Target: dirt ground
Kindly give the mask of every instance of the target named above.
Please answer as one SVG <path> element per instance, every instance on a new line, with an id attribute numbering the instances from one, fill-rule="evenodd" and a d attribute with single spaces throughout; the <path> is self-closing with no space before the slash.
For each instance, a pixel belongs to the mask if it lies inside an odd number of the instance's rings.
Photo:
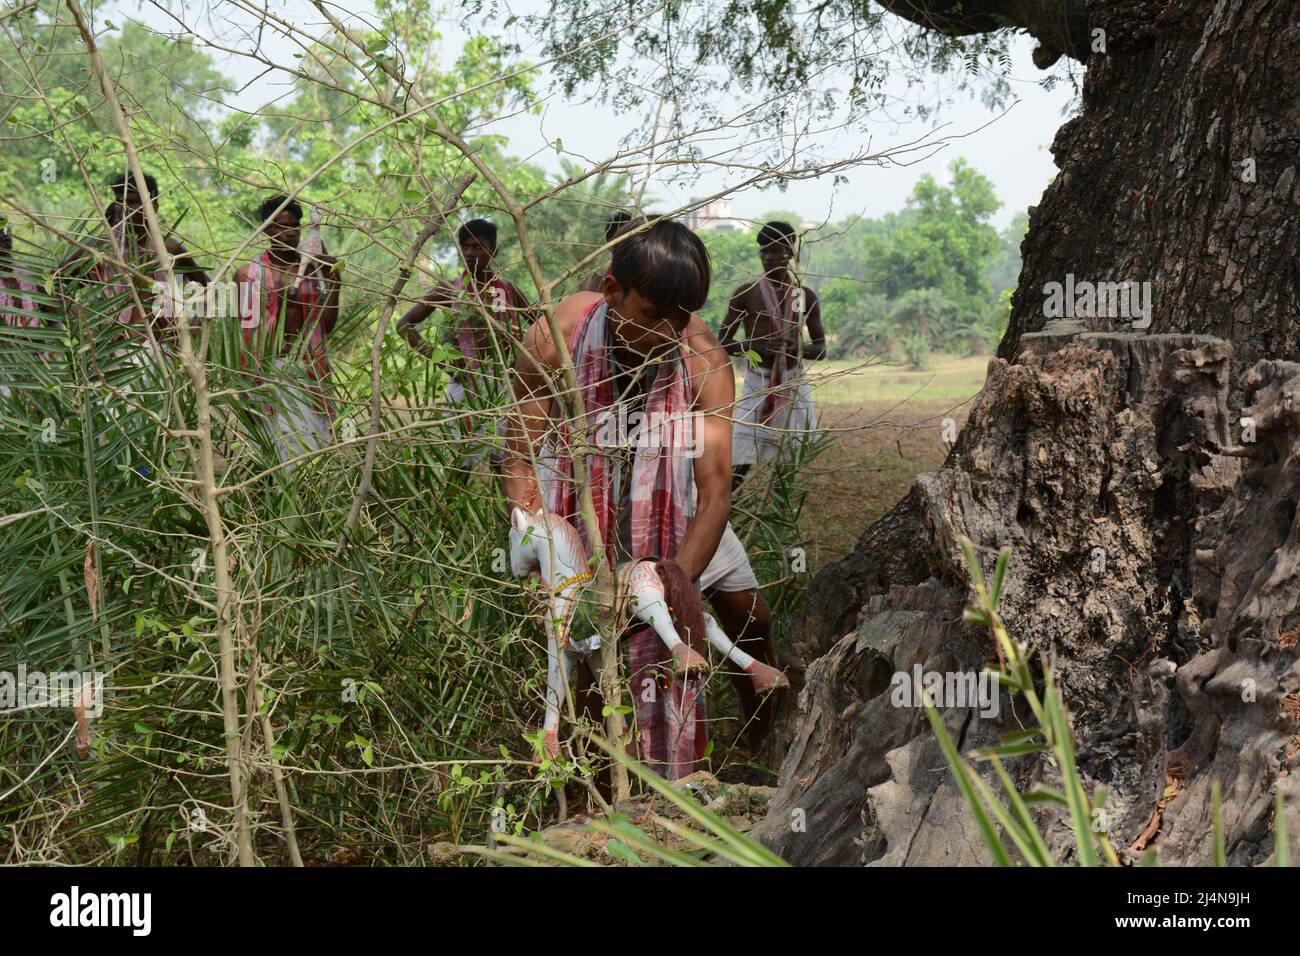
<path id="1" fill-rule="evenodd" d="M 888 366 L 862 367 L 862 363 L 819 363 L 813 392 L 821 427 L 830 439 L 824 451 L 804 468 L 810 490 L 802 517 L 812 571 L 841 558 L 851 550 L 865 526 L 904 495 L 917 474 L 939 468 L 947 454 L 943 425 L 948 418 L 956 431 L 963 426 L 971 400 L 982 386 L 989 359 L 985 357 L 935 357 L 930 369 L 920 371 Z"/>

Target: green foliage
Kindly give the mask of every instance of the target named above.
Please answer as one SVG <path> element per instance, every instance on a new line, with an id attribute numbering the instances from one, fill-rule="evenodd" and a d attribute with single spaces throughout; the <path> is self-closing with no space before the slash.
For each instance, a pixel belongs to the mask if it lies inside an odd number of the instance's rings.
<path id="1" fill-rule="evenodd" d="M 1046 801 L 1068 806 L 1078 865 L 1095 867 L 1103 857 L 1111 866 L 1119 863 L 1104 827 L 1093 827 L 1096 812 L 1104 808 L 1104 793 L 1093 804 L 1085 790 L 1075 762 L 1073 735 L 1062 697 L 1051 667 L 1044 658 L 1041 665 L 1043 691 L 1039 692 L 1026 645 L 1014 641 L 1006 631 L 996 610 L 1010 557 L 1010 548 L 999 551 L 992 581 L 986 584 L 973 543 L 963 537 L 959 542 L 965 553 L 976 597 L 964 615 L 965 620 L 989 631 L 997 648 L 1000 664 L 997 675 L 1000 684 L 1027 703 L 1034 719 L 1034 726 L 1004 736 L 998 746 L 982 749 L 977 756 L 991 764 L 1010 807 L 1005 806 L 984 779 L 961 757 L 928 693 L 920 690 L 928 719 L 962 793 L 975 816 L 984 839 L 996 863 L 1006 867 L 1013 863 L 998 831 L 1007 835 L 1024 862 L 1033 866 L 1053 866 L 1047 845 L 1028 809 L 1031 802 Z M 1028 793 L 1019 792 L 1002 761 L 1036 753 L 1048 754 L 1062 777 L 1062 792 L 1039 785 Z"/>
<path id="2" fill-rule="evenodd" d="M 657 97 L 667 97 L 676 116 L 703 123 L 723 117 L 721 104 L 739 96 L 782 101 L 782 109 L 754 115 L 751 121 L 760 129 L 778 128 L 793 113 L 819 121 L 832 116 L 853 124 L 881 108 L 926 120 L 959 97 L 978 97 L 989 108 L 1010 104 L 1014 96 L 1008 78 L 1013 24 L 986 32 L 948 30 L 932 21 L 913 23 L 876 4 L 837 0 L 806 6 L 775 0 L 721 0 L 663 7 L 649 0 L 554 0 L 536 14 L 498 19 L 495 7 L 480 0 L 463 0 L 461 7 L 480 20 L 483 29 L 508 30 L 517 24 L 531 36 L 544 39 L 544 55 L 561 57 L 557 66 L 565 96 L 589 93 L 627 113 L 651 113 Z M 1047 89 L 1064 79 L 1078 84 L 1068 63 L 1040 79 Z M 643 54 L 643 61 L 628 63 L 619 39 Z M 920 95 L 899 102 L 899 89 L 916 90 Z"/>
<path id="3" fill-rule="evenodd" d="M 809 273 L 820 294 L 830 358 L 887 357 L 919 368 L 933 349 L 954 354 L 979 354 L 993 350 L 1006 326 L 1009 310 L 1001 283 L 1013 268 L 1018 275 L 1021 217 L 1001 236 L 986 220 L 1000 207 L 991 182 L 959 158 L 950 165 L 951 185 L 941 186 L 930 176 L 921 177 L 904 210 L 875 220 L 859 220 L 821 231 L 811 244 Z"/>
<path id="4" fill-rule="evenodd" d="M 669 783 L 606 741 L 595 737 L 595 742 L 612 759 L 625 766 L 649 790 L 661 797 L 687 821 L 681 822 L 658 815 L 655 823 L 679 840 L 695 848 L 691 853 L 675 849 L 648 834 L 624 814 L 614 812 L 606 819 L 596 819 L 587 825 L 587 829 L 606 835 L 606 853 L 631 865 L 645 865 L 645 858 L 662 865 L 681 867 L 700 867 L 712 865 L 710 860 L 742 867 L 787 867 L 788 863 L 760 843 L 738 830 L 724 818 L 700 805 L 691 793 Z M 512 852 L 475 847 L 469 851 L 509 866 L 548 862 L 566 866 L 595 866 L 593 862 L 549 847 L 540 839 L 503 835 L 496 838 Z"/>

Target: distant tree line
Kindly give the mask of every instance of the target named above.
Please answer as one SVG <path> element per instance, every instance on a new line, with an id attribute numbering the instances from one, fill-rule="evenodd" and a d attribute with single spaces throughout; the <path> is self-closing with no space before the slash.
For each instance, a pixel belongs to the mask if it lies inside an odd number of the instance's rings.
<path id="1" fill-rule="evenodd" d="M 1020 243 L 1027 228 L 1027 215 L 1020 211 L 1001 233 L 988 221 L 1002 207 L 991 181 L 960 158 L 949 165 L 949 183 L 944 185 L 928 174 L 919 179 L 903 210 L 875 218 L 856 218 L 815 228 L 803 234 L 800 267 L 807 283 L 818 292 L 828 336 L 828 357 L 836 359 L 879 357 L 921 365 L 932 352 L 966 355 L 991 353 L 1005 329 L 1010 309 L 1010 295 L 1020 271 Z M 758 274 L 754 226 L 750 231 L 709 231 L 704 234 L 714 260 L 717 293 L 712 297 L 705 317 L 716 327 L 725 312 L 727 292 Z M 800 216 L 775 210 L 759 220 L 778 218 L 798 223 Z"/>

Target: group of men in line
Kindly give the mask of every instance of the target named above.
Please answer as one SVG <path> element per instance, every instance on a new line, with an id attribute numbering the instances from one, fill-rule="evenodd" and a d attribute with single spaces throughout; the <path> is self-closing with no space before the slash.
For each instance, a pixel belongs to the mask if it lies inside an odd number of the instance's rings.
<path id="1" fill-rule="evenodd" d="M 753 464 L 781 453 L 816 427 L 803 361 L 825 357 L 818 297 L 791 272 L 797 235 L 787 222 L 767 222 L 757 235 L 762 276 L 734 290 L 719 339 L 699 317 L 710 290 L 710 257 L 698 236 L 677 221 L 618 214 L 605 226 L 611 261 L 555 306 L 555 327 L 566 340 L 588 418 L 585 430 L 564 421 L 554 388 L 562 362 L 550 325 L 514 284 L 494 272 L 498 229 L 482 218 L 463 223 L 456 236 L 464 268 L 454 281 L 436 283 L 399 319 L 398 332 L 420 355 L 436 354 L 417 328 L 439 309 L 453 313 L 443 332 L 453 364 L 448 398 L 457 403 L 492 389 L 511 406 L 493 462 L 509 503 L 533 514 L 544 503 L 583 532 L 567 444 L 613 413 L 690 417 L 698 431 L 692 456 L 628 446 L 603 449 L 588 461 L 600 532 L 613 563 L 650 556 L 674 560 L 697 585 L 730 638 L 763 663 L 774 663 L 770 611 L 742 545 L 729 523 L 732 492 Z M 307 398 L 280 402 L 267 413 L 279 419 L 280 435 L 308 451 L 330 443 L 336 410 L 330 396 L 327 340 L 339 321 L 342 264 L 326 252 L 314 225 L 304 237 L 302 206 L 283 195 L 268 198 L 258 209 L 261 250 L 236 270 L 242 343 L 241 364 L 255 380 L 266 363 L 301 365 Z M 111 259 L 162 280 L 134 177 L 126 173 L 112 180 L 107 235 L 86 243 L 60 266 L 60 276 L 76 274 L 76 263 L 91 262 L 79 277 L 125 291 L 132 280 Z M 667 685 L 664 693 L 637 697 L 642 759 L 672 779 L 697 769 L 708 745 L 703 694 L 697 694 L 693 739 L 671 740 L 651 729 L 665 726 L 663 710 L 676 698 Z M 0 242 L 0 316 L 7 325 L 35 325 L 32 281 L 13 267 L 8 234 Z M 164 342 L 178 318 L 137 294 L 121 309 L 116 321 Z M 634 692 L 643 674 L 659 674 L 663 648 L 646 630 L 628 639 Z M 771 716 L 742 674 L 734 681 L 751 743 L 761 739 Z M 179 240 L 164 238 L 179 279 L 206 285 L 210 280 Z M 600 707 L 591 670 L 578 668 L 576 702 L 598 724 Z M 744 392 L 737 403 L 732 357 L 743 358 Z M 153 176 L 143 177 L 154 201 L 159 197 Z M 107 244 L 108 257 L 87 255 L 98 244 Z M 539 459 L 551 464 L 540 476 L 533 466 Z"/>
<path id="2" fill-rule="evenodd" d="M 481 221 L 465 224 L 458 237 L 467 270 L 453 285 L 437 285 L 398 322 L 404 338 L 423 353 L 429 349 L 415 328 L 435 310 L 472 300 L 449 331 L 464 362 L 464 390 L 472 390 L 481 365 L 516 350 L 509 382 L 512 413 L 506 418 L 505 445 L 495 463 L 509 504 L 530 514 L 544 508 L 571 521 L 588 548 L 567 444 L 576 438 L 586 443 L 613 418 L 657 422 L 689 416 L 696 429 L 691 457 L 677 449 L 645 447 L 630 435 L 620 448 L 606 442 L 587 460 L 598 527 L 612 565 L 649 556 L 672 559 L 694 581 L 732 641 L 764 664 L 774 664 L 770 612 L 743 546 L 729 523 L 732 491 L 752 465 L 808 437 L 816 423 L 802 361 L 825 357 L 825 342 L 816 295 L 792 275 L 796 231 L 785 222 L 766 223 L 758 235 L 761 277 L 736 289 L 730 300 L 720 341 L 699 317 L 711 287 L 709 254 L 699 237 L 677 221 L 636 219 L 622 212 L 605 225 L 612 261 L 555 306 L 555 325 L 531 312 L 516 287 L 495 276 L 496 229 Z M 642 760 L 673 780 L 698 769 L 708 748 L 704 695 L 684 695 L 678 681 L 668 680 L 655 695 L 636 692 L 663 674 L 663 647 L 654 633 L 644 629 L 629 635 L 628 654 Z M 567 423 L 555 389 L 563 362 L 552 329 L 563 337 L 577 377 L 586 423 Z M 766 733 L 771 711 L 739 673 L 733 679 L 749 741 L 756 745 Z M 588 719 L 598 724 L 601 707 L 593 671 L 581 662 L 574 677 L 576 701 Z M 749 357 L 742 400 L 737 404 L 731 356 Z M 666 710 L 694 700 L 694 720 L 669 719 Z M 673 737 L 667 727 L 691 728 Z M 812 341 L 801 344 L 805 325 Z"/>

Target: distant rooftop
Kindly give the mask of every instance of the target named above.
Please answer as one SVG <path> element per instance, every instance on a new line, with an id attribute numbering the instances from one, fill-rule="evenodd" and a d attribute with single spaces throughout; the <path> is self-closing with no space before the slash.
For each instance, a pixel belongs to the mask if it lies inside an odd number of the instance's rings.
<path id="1" fill-rule="evenodd" d="M 740 231 L 747 231 L 752 227 L 750 222 L 732 217 L 731 200 L 719 197 L 687 212 L 684 218 L 685 224 L 691 229 L 697 231 L 725 230 Z"/>
<path id="2" fill-rule="evenodd" d="M 684 223 L 693 231 L 755 231 L 760 223 L 732 216 L 732 200 L 725 198 L 718 198 L 710 201 L 688 211 L 684 216 Z M 796 227 L 805 232 L 817 228 L 822 223 L 807 219 L 801 219 Z"/>

